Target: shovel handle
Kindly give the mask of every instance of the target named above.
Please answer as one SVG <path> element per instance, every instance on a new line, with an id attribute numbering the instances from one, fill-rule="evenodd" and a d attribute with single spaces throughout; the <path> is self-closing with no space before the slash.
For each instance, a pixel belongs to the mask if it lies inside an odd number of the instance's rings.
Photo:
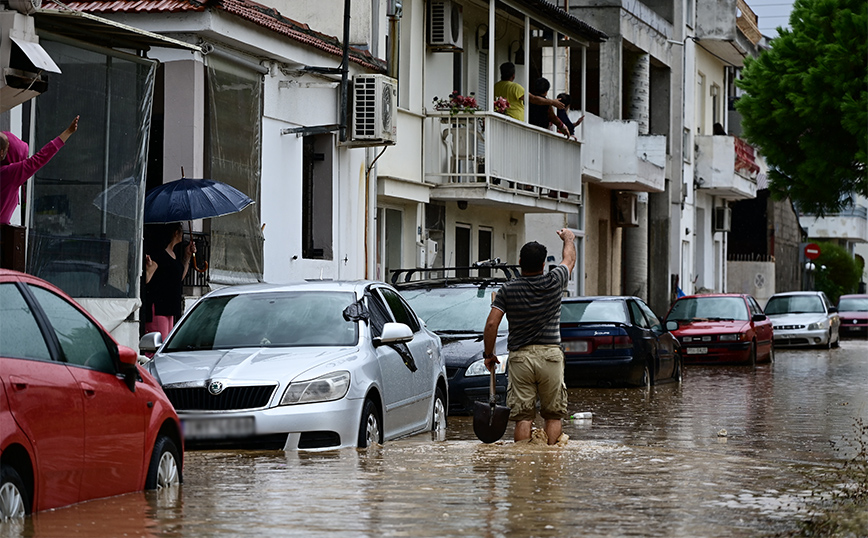
<path id="1" fill-rule="evenodd" d="M 495 406 L 496 402 L 496 376 L 495 369 L 493 366 L 490 372 L 490 392 L 489 403 Z"/>

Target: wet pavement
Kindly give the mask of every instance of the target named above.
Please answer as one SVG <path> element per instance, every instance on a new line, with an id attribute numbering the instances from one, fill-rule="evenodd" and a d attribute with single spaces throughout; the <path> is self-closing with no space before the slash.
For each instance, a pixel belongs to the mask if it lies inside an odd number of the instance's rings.
<path id="1" fill-rule="evenodd" d="M 290 536 L 337 537 L 380 536 L 545 537 L 584 536 L 739 537 L 770 536 L 792 530 L 816 505 L 817 496 L 823 472 L 855 454 L 855 418 L 868 422 L 868 341 L 844 341 L 838 350 L 778 350 L 775 364 L 755 367 L 686 367 L 683 383 L 655 386 L 649 393 L 639 389 L 571 389 L 571 411 L 592 411 L 594 418 L 564 424 L 569 441 L 561 447 L 511 442 L 511 426 L 502 442 L 484 446 L 474 437 L 471 417 L 451 417 L 445 440 L 433 440 L 428 433 L 364 451 L 347 450 L 318 453 L 294 453 L 251 451 L 187 451 L 183 486 L 166 491 L 131 494 L 41 513 L 14 524 L 0 525 L 0 536 L 88 537 L 147 536 Z"/>

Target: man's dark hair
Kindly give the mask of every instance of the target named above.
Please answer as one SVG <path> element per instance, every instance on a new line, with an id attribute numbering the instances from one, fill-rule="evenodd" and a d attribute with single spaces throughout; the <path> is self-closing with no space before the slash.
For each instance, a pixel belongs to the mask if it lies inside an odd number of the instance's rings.
<path id="1" fill-rule="evenodd" d="M 532 93 L 536 95 L 541 96 L 548 92 L 550 88 L 550 83 L 545 77 L 540 77 L 533 83 Z"/>
<path id="2" fill-rule="evenodd" d="M 505 62 L 500 65 L 501 80 L 509 80 L 514 76 L 516 71 L 515 66 L 512 62 Z"/>
<path id="3" fill-rule="evenodd" d="M 545 246 L 535 241 L 527 243 L 521 248 L 519 258 L 520 269 L 524 273 L 536 273 L 543 270 L 547 254 L 547 250 Z"/>

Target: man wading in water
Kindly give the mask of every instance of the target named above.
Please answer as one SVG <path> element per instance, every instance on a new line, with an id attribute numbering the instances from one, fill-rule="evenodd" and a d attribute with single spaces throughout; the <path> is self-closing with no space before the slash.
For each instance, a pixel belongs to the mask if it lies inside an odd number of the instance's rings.
<path id="1" fill-rule="evenodd" d="M 564 381 L 564 355 L 560 347 L 560 323 L 561 301 L 567 282 L 576 262 L 575 237 L 571 230 L 561 229 L 556 232 L 563 242 L 562 263 L 544 275 L 547 249 L 536 241 L 525 244 L 521 249 L 519 260 L 521 276 L 503 285 L 494 300 L 484 328 L 484 359 L 486 367 L 491 370 L 499 361 L 493 353 L 499 325 L 505 313 L 509 323 L 508 347 L 509 351 L 509 377 L 507 393 L 507 405 L 511 408 L 510 420 L 516 421 L 513 438 L 516 442 L 530 439 L 536 412 L 536 400 L 540 400 L 540 414 L 546 422 L 544 427 L 549 445 L 556 444 L 562 433 L 562 419 L 568 417 L 566 387 Z"/>

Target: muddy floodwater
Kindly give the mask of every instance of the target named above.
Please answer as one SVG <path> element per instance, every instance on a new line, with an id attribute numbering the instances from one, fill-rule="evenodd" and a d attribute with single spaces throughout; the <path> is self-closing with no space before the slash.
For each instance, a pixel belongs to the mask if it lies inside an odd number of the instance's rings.
<path id="1" fill-rule="evenodd" d="M 817 508 L 818 476 L 855 454 L 855 419 L 868 420 L 868 341 L 844 341 L 838 350 L 778 350 L 775 364 L 756 367 L 687 367 L 682 385 L 658 385 L 649 392 L 638 389 L 570 389 L 570 410 L 593 412 L 593 419 L 567 422 L 564 429 L 570 440 L 562 447 L 513 443 L 511 426 L 502 442 L 483 446 L 474 436 L 471 417 L 451 417 L 445 440 L 435 440 L 428 434 L 392 442 L 365 452 L 347 450 L 319 453 L 294 453 L 255 451 L 191 451 L 186 454 L 183 486 L 166 491 L 131 494 L 37 514 L 17 523 L 0 525 L 0 536 L 112 537 L 129 536 L 197 537 L 201 536 L 410 537 L 604 536 L 731 537 L 772 536 L 796 528 L 800 519 Z"/>

